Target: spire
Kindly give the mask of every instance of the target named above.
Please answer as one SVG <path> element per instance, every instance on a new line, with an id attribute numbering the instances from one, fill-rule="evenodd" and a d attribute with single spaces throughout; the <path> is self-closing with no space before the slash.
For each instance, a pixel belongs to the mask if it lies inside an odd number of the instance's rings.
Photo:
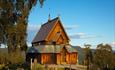
<path id="1" fill-rule="evenodd" d="M 49 9 L 49 13 L 48 18 L 48 22 L 51 20 L 50 15 L 50 7 Z"/>
<path id="2" fill-rule="evenodd" d="M 50 21 L 50 14 L 49 12 L 48 21 Z"/>

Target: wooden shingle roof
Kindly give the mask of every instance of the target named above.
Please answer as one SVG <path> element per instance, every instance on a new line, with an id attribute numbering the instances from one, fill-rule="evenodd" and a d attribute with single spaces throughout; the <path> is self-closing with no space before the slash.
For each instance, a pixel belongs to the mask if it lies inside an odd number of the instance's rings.
<path id="1" fill-rule="evenodd" d="M 47 37 L 50 34 L 50 31 L 52 30 L 54 26 L 56 25 L 57 21 L 59 21 L 59 17 L 57 17 L 47 22 L 41 26 L 40 30 L 38 32 L 34 38 L 32 42 L 32 43 L 36 43 L 40 41 L 47 41 Z M 66 32 L 65 33 L 68 39 L 70 38 L 67 36 Z M 64 30 L 64 31 L 66 31 Z M 62 24 L 61 24 L 62 25 Z M 62 26 L 63 27 L 63 26 Z"/>

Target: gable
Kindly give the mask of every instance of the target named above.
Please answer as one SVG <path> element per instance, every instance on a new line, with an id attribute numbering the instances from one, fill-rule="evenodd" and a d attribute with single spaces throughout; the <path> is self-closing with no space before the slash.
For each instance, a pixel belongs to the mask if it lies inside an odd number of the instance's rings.
<path id="1" fill-rule="evenodd" d="M 52 29 L 51 34 L 50 32 L 46 39 L 47 41 L 51 42 L 55 41 L 57 45 L 58 44 L 65 44 L 69 42 L 69 38 L 66 33 L 63 26 L 62 25 L 60 20 L 58 20 L 55 25 Z"/>
<path id="2" fill-rule="evenodd" d="M 53 27 L 55 22 L 56 22 L 58 18 L 56 18 L 52 20 L 51 21 L 46 23 L 42 25 L 40 29 L 37 33 L 32 42 L 33 43 L 39 42 L 40 41 L 44 41 L 50 32 Z"/>
<path id="3" fill-rule="evenodd" d="M 64 40 L 64 39 L 61 34 L 60 36 L 57 40 L 57 44 L 63 44 Z"/>
<path id="4" fill-rule="evenodd" d="M 44 42 L 44 44 L 50 44 L 55 41 L 57 45 L 57 40 L 58 41 L 62 41 L 63 39 L 63 43 L 58 43 L 58 44 L 62 44 L 69 43 L 69 38 L 66 33 L 62 24 L 59 18 L 60 17 L 58 17 L 54 19 L 49 21 L 41 26 L 41 27 L 39 31 L 36 35 L 32 42 L 32 44 L 35 43 L 43 42 L 42 43 Z M 61 35 L 61 39 L 60 37 Z M 59 38 L 59 39 L 58 40 L 58 38 Z"/>

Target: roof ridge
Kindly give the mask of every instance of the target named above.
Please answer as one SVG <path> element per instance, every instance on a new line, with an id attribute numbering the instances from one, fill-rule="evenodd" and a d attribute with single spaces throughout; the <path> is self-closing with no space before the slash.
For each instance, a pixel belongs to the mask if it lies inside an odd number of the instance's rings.
<path id="1" fill-rule="evenodd" d="M 55 20 L 60 18 L 58 17 L 55 18 L 50 20 L 43 24 L 41 25 L 43 26 L 49 23 L 50 22 L 51 22 Z"/>

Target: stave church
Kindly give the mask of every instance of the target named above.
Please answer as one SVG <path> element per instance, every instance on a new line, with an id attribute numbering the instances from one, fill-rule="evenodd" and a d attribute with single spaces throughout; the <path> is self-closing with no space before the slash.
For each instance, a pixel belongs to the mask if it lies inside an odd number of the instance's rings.
<path id="1" fill-rule="evenodd" d="M 76 50 L 69 44 L 70 40 L 65 30 L 59 17 L 55 17 L 57 18 L 51 19 L 49 18 L 47 22 L 43 24 L 34 38 L 32 42 L 32 47 L 31 47 L 27 50 L 26 57 L 26 61 L 29 62 L 30 62 L 32 58 L 33 62 L 35 58 L 36 59 L 38 63 L 43 64 L 77 64 L 78 62 L 78 54 L 77 50 Z"/>

